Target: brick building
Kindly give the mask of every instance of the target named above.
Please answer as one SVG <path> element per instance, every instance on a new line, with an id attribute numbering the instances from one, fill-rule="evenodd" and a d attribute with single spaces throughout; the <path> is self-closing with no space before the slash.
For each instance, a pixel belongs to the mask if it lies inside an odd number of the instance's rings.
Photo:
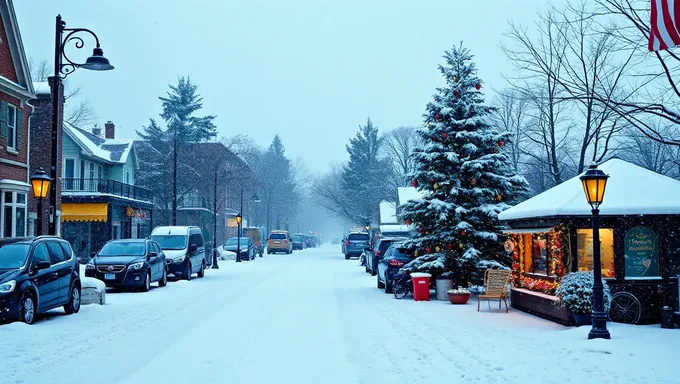
<path id="1" fill-rule="evenodd" d="M 30 192 L 29 175 L 32 169 L 29 165 L 30 157 L 28 149 L 30 145 L 30 123 L 33 110 L 31 100 L 36 99 L 12 1 L 8 0 L 0 2 L 0 207 L 0 237 L 25 236 L 31 232 L 31 225 L 33 221 L 29 219 L 28 207 L 31 196 Z"/>

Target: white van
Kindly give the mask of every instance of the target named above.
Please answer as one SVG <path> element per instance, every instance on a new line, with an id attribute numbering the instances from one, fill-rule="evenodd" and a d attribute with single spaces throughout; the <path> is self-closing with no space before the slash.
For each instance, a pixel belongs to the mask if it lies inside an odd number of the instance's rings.
<path id="1" fill-rule="evenodd" d="M 155 228 L 152 232 L 150 238 L 158 243 L 166 256 L 167 270 L 168 275 L 172 275 L 190 280 L 193 273 L 197 273 L 197 277 L 203 278 L 207 264 L 203 234 L 199 227 L 191 226 L 161 226 Z"/>

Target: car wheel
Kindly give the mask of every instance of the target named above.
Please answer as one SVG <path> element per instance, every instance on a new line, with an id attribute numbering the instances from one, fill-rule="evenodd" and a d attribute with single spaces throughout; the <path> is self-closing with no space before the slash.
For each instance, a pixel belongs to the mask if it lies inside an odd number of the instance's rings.
<path id="1" fill-rule="evenodd" d="M 78 286 L 74 284 L 71 290 L 70 299 L 68 304 L 64 306 L 65 313 L 68 314 L 78 313 L 81 305 L 81 292 Z"/>
<path id="2" fill-rule="evenodd" d="M 388 294 L 392 294 L 393 292 L 393 287 L 391 282 L 387 279 L 386 280 L 384 285 L 385 289 L 385 293 Z"/>
<path id="3" fill-rule="evenodd" d="M 267 249 L 267 254 L 271 254 L 273 252 L 269 249 Z"/>
<path id="4" fill-rule="evenodd" d="M 345 255 L 345 260 L 349 260 L 351 258 L 347 255 Z"/>
<path id="5" fill-rule="evenodd" d="M 370 271 L 371 276 L 375 276 L 377 275 L 377 271 L 375 269 L 371 268 Z"/>
<path id="6" fill-rule="evenodd" d="M 151 282 L 150 272 L 147 271 L 147 273 L 145 275 L 144 285 L 141 288 L 142 292 L 147 292 L 150 290 L 150 286 Z"/>
<path id="7" fill-rule="evenodd" d="M 159 287 L 164 287 L 166 286 L 168 281 L 167 275 L 167 271 L 164 267 L 163 275 L 161 279 L 160 279 L 158 283 Z"/>
<path id="8" fill-rule="evenodd" d="M 190 262 L 186 264 L 185 273 L 185 278 L 188 282 L 189 281 L 191 280 L 192 272 L 192 266 Z"/>
<path id="9" fill-rule="evenodd" d="M 385 287 L 384 283 L 381 282 L 379 278 L 380 277 L 376 275 L 377 287 L 377 288 L 381 289 L 385 288 Z"/>
<path id="10" fill-rule="evenodd" d="M 198 279 L 199 278 L 203 278 L 205 274 L 205 261 L 202 261 L 200 270 L 199 271 L 197 274 Z"/>
<path id="11" fill-rule="evenodd" d="M 33 294 L 25 291 L 20 302 L 20 321 L 30 325 L 34 323 L 35 319 L 36 311 L 36 305 Z"/>

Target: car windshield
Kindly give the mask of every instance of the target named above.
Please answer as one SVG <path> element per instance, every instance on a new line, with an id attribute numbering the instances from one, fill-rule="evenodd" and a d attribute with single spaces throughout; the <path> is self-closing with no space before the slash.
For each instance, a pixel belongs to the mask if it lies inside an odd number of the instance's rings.
<path id="1" fill-rule="evenodd" d="M 414 258 L 413 251 L 412 249 L 404 248 L 396 248 L 394 253 L 394 257 L 400 259 L 412 259 Z"/>
<path id="2" fill-rule="evenodd" d="M 351 234 L 348 236 L 348 240 L 353 241 L 351 240 L 358 241 L 368 241 L 369 239 L 369 235 L 365 233 L 360 233 L 358 234 Z"/>
<path id="3" fill-rule="evenodd" d="M 226 244 L 227 246 L 231 245 L 236 246 L 238 245 L 238 238 L 236 237 L 231 237 L 233 238 L 229 238 Z M 241 237 L 240 240 L 241 245 L 246 244 L 248 244 L 249 237 Z"/>
<path id="4" fill-rule="evenodd" d="M 146 247 L 144 242 L 112 242 L 104 245 L 104 247 L 98 252 L 97 256 L 101 257 L 120 256 L 140 256 L 144 255 L 146 251 Z"/>
<path id="5" fill-rule="evenodd" d="M 186 248 L 187 236 L 179 235 L 157 235 L 155 236 L 151 236 L 151 239 L 157 242 L 163 250 L 182 250 Z"/>
<path id="6" fill-rule="evenodd" d="M 303 241 L 303 237 L 299 235 L 294 235 L 291 237 L 294 242 L 301 242 Z"/>
<path id="7" fill-rule="evenodd" d="M 5 244 L 0 246 L 0 269 L 16 269 L 21 267 L 25 264 L 28 254 L 31 245 L 24 243 L 11 243 L 9 244 Z"/>
<path id="8" fill-rule="evenodd" d="M 387 250 L 390 246 L 391 245 L 391 241 L 381 241 L 378 249 L 383 256 Z"/>
<path id="9" fill-rule="evenodd" d="M 284 240 L 286 239 L 286 235 L 282 233 L 271 233 L 269 237 L 270 239 L 279 240 Z"/>

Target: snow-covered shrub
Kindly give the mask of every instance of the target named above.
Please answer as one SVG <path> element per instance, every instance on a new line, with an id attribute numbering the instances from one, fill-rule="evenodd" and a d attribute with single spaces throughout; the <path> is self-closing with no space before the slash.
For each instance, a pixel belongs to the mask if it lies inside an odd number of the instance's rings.
<path id="1" fill-rule="evenodd" d="M 470 294 L 470 291 L 463 287 L 459 286 L 454 289 L 449 290 L 448 293 L 451 294 Z"/>
<path id="2" fill-rule="evenodd" d="M 568 309 L 572 314 L 588 314 L 592 313 L 593 305 L 593 292 L 594 278 L 592 272 L 573 272 L 565 275 L 562 279 L 555 293 L 559 300 L 557 303 L 560 307 Z M 603 279 L 604 293 L 604 301 L 605 311 L 609 310 L 611 298 L 610 290 L 606 282 Z"/>

